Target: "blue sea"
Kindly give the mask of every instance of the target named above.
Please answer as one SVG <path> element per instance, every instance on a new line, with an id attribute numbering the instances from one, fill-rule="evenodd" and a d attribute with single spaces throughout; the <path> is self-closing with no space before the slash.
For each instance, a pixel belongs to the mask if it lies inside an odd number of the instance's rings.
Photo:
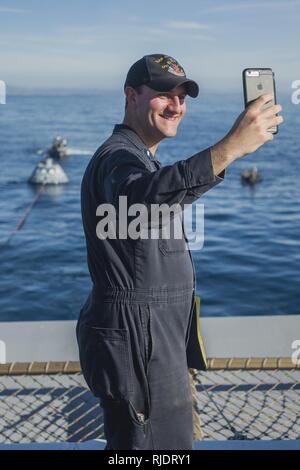
<path id="1" fill-rule="evenodd" d="M 123 118 L 124 98 L 120 93 L 105 92 L 92 94 L 34 94 L 8 96 L 6 105 L 0 105 L 0 154 L 1 160 L 0 183 L 0 260 L 1 266 L 0 289 L 0 321 L 49 320 L 76 319 L 91 287 L 86 260 L 86 251 L 80 211 L 80 184 L 86 166 L 94 151 L 110 134 L 115 123 L 121 123 Z M 237 161 L 227 169 L 224 181 L 198 200 L 204 204 L 205 224 L 205 239 L 203 249 L 192 252 L 197 274 L 197 294 L 201 296 L 201 316 L 285 315 L 299 314 L 300 272 L 300 133 L 300 107 L 292 104 L 288 95 L 278 93 L 278 101 L 282 104 L 285 121 L 274 140 L 252 154 Z M 188 157 L 220 140 L 228 131 L 244 105 L 241 93 L 216 93 L 207 91 L 196 100 L 188 99 L 188 110 L 176 138 L 164 140 L 158 149 L 157 156 L 163 164 L 169 164 Z M 36 190 L 26 182 L 41 157 L 41 152 L 49 147 L 53 138 L 57 133 L 68 139 L 71 154 L 62 164 L 70 180 L 69 184 L 42 194 L 29 214 L 23 227 L 13 235 L 9 244 L 5 243 L 36 196 Z M 264 180 L 252 188 L 241 184 L 240 172 L 256 165 Z"/>

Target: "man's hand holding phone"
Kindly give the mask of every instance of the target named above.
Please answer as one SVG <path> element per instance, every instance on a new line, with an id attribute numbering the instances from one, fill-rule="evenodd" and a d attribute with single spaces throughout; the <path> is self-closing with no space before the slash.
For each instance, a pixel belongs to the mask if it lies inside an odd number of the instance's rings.
<path id="1" fill-rule="evenodd" d="M 211 148 L 212 160 L 215 174 L 218 174 L 232 162 L 246 155 L 255 151 L 268 141 L 273 140 L 274 134 L 267 129 L 280 125 L 283 121 L 283 117 L 277 115 L 283 108 L 278 104 L 274 105 L 265 109 L 261 108 L 275 97 L 271 94 L 265 94 L 250 103 L 242 113 L 241 113 L 228 133 L 223 139 Z"/>
<path id="2" fill-rule="evenodd" d="M 277 104 L 266 109 L 262 109 L 264 105 L 273 99 L 273 95 L 269 94 L 262 95 L 250 104 L 246 108 L 237 119 L 226 137 L 228 146 L 231 154 L 234 159 L 242 157 L 257 150 L 261 146 L 268 141 L 273 140 L 274 136 L 268 129 L 283 123 L 283 117 L 277 115 L 282 109 L 281 105 Z"/>

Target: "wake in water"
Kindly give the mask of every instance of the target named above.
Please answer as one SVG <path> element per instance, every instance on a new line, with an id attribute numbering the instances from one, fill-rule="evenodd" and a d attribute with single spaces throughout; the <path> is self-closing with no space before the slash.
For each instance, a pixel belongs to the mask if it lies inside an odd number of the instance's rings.
<path id="1" fill-rule="evenodd" d="M 89 156 L 93 154 L 93 151 L 91 150 L 70 147 L 66 149 L 66 155 L 69 156 Z M 35 152 L 36 154 L 40 156 L 42 155 L 46 155 L 49 149 L 37 149 Z"/>
<path id="2" fill-rule="evenodd" d="M 85 149 L 82 149 L 70 147 L 71 148 L 67 148 L 67 155 L 69 156 L 73 156 L 90 155 L 88 156 L 92 155 L 93 151 Z"/>

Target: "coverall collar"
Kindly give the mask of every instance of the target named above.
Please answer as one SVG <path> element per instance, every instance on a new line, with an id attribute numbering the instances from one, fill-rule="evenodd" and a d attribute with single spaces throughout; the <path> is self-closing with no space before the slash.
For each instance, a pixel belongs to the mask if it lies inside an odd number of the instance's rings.
<path id="1" fill-rule="evenodd" d="M 122 124 L 117 124 L 114 126 L 113 133 L 117 133 L 120 134 L 124 136 L 141 151 L 151 159 L 157 161 L 156 157 L 152 155 L 151 151 L 149 149 L 138 135 L 131 127 L 126 124 L 120 123 Z"/>

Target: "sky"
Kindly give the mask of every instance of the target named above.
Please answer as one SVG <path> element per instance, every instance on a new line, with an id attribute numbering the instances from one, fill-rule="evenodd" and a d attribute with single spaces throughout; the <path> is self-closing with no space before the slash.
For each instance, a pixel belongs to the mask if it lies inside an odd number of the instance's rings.
<path id="1" fill-rule="evenodd" d="M 154 0 L 146 2 L 139 0 L 111 0 L 107 2 L 95 0 L 0 0 L 0 79 L 6 82 L 7 87 L 42 88 L 121 89 L 129 66 L 145 54 L 162 53 L 175 57 L 184 68 L 188 77 L 198 81 L 204 88 L 231 89 L 240 86 L 242 70 L 247 67 L 272 67 L 280 87 L 290 86 L 293 80 L 300 79 L 299 40 L 300 0 L 245 1 L 203 0 Z"/>

